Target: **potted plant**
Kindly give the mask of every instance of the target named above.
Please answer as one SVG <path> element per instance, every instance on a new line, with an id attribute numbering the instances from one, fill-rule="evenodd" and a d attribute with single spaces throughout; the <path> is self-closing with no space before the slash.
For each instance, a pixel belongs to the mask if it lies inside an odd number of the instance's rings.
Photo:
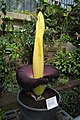
<path id="1" fill-rule="evenodd" d="M 38 15 L 38 19 L 36 25 L 36 31 L 35 40 L 33 56 L 33 65 L 24 65 L 19 67 L 16 74 L 17 80 L 22 89 L 20 91 L 18 94 L 17 98 L 20 105 L 23 117 L 23 120 L 48 120 L 55 119 L 56 111 L 58 107 L 59 103 L 61 99 L 61 98 L 58 92 L 55 90 L 51 88 L 47 87 L 47 84 L 51 78 L 55 78 L 59 77 L 59 73 L 58 70 L 50 65 L 44 65 L 43 45 L 43 38 L 45 27 L 44 18 L 42 12 L 39 12 Z"/>

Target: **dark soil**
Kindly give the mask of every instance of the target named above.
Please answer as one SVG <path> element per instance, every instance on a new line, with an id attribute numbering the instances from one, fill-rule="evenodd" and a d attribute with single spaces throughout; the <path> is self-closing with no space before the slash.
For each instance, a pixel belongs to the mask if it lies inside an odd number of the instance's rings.
<path id="1" fill-rule="evenodd" d="M 34 108 L 41 109 L 46 109 L 46 98 L 47 99 L 51 97 L 56 96 L 57 98 L 58 103 L 59 101 L 59 97 L 56 92 L 51 89 L 46 89 L 43 94 L 42 96 L 45 98 L 44 100 L 35 101 L 35 99 L 30 95 L 34 95 L 33 91 L 25 91 L 23 90 L 20 95 L 20 101 L 27 106 Z"/>

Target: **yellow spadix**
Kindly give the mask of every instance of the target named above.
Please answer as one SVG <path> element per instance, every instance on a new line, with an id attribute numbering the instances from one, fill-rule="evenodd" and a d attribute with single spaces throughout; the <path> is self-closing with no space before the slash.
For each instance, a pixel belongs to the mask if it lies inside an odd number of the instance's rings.
<path id="1" fill-rule="evenodd" d="M 43 38 L 45 27 L 44 18 L 42 12 L 39 12 L 38 15 L 38 19 L 36 24 L 36 28 L 35 41 L 34 47 L 33 60 L 33 77 L 36 78 L 42 78 L 44 73 L 44 60 L 43 45 Z M 34 89 L 35 94 L 37 95 L 41 95 L 44 90 L 46 86 L 47 85 L 40 85 L 35 88 Z"/>

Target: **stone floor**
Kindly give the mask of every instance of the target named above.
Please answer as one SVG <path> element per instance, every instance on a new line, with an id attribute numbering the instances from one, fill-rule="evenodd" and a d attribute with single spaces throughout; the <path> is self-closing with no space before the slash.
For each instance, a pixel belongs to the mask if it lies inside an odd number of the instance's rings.
<path id="1" fill-rule="evenodd" d="M 0 95 L 0 108 L 1 108 L 5 111 L 14 110 L 12 109 L 17 109 L 18 108 L 17 99 L 16 94 L 15 96 L 12 92 L 6 91 L 1 94 Z"/>
<path id="2" fill-rule="evenodd" d="M 79 116 L 74 119 L 75 120 L 80 120 L 80 116 Z"/>
<path id="3" fill-rule="evenodd" d="M 12 110 L 5 113 L 5 120 L 23 120 L 22 117 L 21 112 L 18 108 L 17 110 Z M 57 110 L 56 116 L 54 120 L 73 120 L 73 118 L 63 110 L 59 107 L 58 112 Z M 76 118 L 76 120 L 77 120 L 77 119 Z"/>

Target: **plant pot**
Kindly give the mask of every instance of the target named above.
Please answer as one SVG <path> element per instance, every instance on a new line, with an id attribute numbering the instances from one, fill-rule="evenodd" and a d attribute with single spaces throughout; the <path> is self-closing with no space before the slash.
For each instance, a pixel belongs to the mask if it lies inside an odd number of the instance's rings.
<path id="1" fill-rule="evenodd" d="M 47 109 L 46 104 L 46 103 L 45 99 L 44 101 L 45 102 L 41 101 L 42 107 L 44 108 L 39 108 L 41 106 L 36 107 L 38 108 L 35 107 L 31 107 L 32 101 L 28 100 L 28 96 L 26 96 L 26 92 L 27 93 L 25 90 L 21 90 L 18 94 L 17 96 L 18 102 L 19 103 L 23 118 L 23 120 L 55 120 L 56 114 L 58 107 L 58 106 L 49 110 Z M 44 95 L 49 94 L 50 97 L 56 96 L 58 105 L 59 105 L 60 101 L 61 101 L 61 97 L 59 93 L 54 89 L 50 88 L 46 88 L 44 92 L 46 94 Z M 32 103 L 36 105 L 38 102 L 34 100 L 35 102 L 36 103 Z M 42 104 L 43 102 L 45 105 Z M 31 95 L 31 94 L 32 93 L 28 94 Z M 29 103 L 27 103 L 27 102 L 31 102 Z"/>

